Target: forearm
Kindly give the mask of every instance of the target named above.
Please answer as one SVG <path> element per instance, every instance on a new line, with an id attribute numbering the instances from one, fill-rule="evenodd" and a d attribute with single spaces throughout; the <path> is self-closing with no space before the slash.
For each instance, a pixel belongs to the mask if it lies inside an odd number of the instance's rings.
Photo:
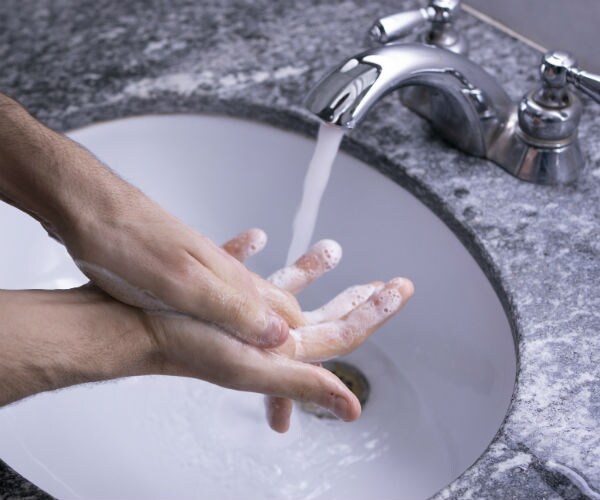
<path id="1" fill-rule="evenodd" d="M 260 346 L 275 346 L 284 341 L 289 331 L 288 323 L 299 324 L 301 314 L 296 300 L 249 273 L 247 269 L 204 236 L 171 215 L 133 186 L 121 179 L 81 146 L 39 123 L 16 102 L 0 93 L 0 197 L 38 219 L 50 234 L 62 242 L 81 270 L 95 283 L 119 301 L 145 308 L 173 309 L 221 326 L 245 341 Z M 263 296 L 257 291 L 260 285 Z"/>
<path id="2" fill-rule="evenodd" d="M 37 393 L 81 383 L 104 380 L 127 376 L 155 373 L 158 366 L 157 350 L 152 338 L 145 329 L 143 316 L 137 310 L 114 301 L 102 293 L 93 289 L 78 289 L 63 291 L 0 291 L 0 389 L 0 406 Z"/>
<path id="3" fill-rule="evenodd" d="M 133 188 L 115 175 L 86 150 L 66 137 L 49 129 L 35 119 L 17 102 L 0 93 L 0 198 L 29 213 L 49 228 L 66 225 L 85 224 L 89 220 L 112 215 L 118 198 L 123 197 Z"/>

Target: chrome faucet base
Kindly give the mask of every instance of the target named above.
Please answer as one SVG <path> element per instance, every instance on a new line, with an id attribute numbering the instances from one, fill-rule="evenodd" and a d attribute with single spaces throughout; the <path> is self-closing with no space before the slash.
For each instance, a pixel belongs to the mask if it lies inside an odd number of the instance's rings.
<path id="1" fill-rule="evenodd" d="M 550 185 L 566 185 L 574 183 L 577 179 L 583 166 L 583 158 L 578 141 L 560 148 L 546 148 L 538 146 L 533 146 L 523 141 L 515 146 L 515 150 L 520 154 L 516 163 L 502 166 L 513 175 L 522 180 L 539 184 Z"/>
<path id="2" fill-rule="evenodd" d="M 519 114 L 516 106 L 511 112 L 509 120 L 489 151 L 487 158 L 499 165 L 512 175 L 522 180 L 544 185 L 571 184 L 576 181 L 584 165 L 583 157 L 576 133 L 563 141 L 539 140 L 525 134 L 519 125 Z"/>

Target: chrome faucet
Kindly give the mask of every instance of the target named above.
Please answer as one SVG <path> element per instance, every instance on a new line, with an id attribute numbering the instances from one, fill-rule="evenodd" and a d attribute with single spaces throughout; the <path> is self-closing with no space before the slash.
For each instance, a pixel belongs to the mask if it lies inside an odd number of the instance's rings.
<path id="1" fill-rule="evenodd" d="M 518 178 L 542 184 L 566 184 L 575 181 L 584 164 L 577 136 L 577 129 L 582 110 L 581 100 L 566 87 L 569 83 L 600 102 L 600 77 L 580 70 L 572 57 L 563 52 L 550 52 L 543 56 L 540 71 L 542 82 L 540 87 L 527 94 L 519 104 L 515 104 L 491 75 L 466 57 L 445 49 L 419 43 L 399 43 L 395 42 L 368 50 L 345 61 L 324 77 L 310 92 L 306 100 L 307 108 L 325 122 L 350 129 L 356 127 L 375 103 L 392 91 L 413 86 L 416 91 L 404 94 L 403 101 L 410 108 L 430 121 L 434 129 L 448 141 L 465 153 L 490 159 Z"/>

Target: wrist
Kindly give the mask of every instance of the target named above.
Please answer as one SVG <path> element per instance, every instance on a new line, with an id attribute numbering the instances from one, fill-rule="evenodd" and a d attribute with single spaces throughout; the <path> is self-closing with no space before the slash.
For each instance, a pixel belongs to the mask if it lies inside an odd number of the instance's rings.
<path id="1" fill-rule="evenodd" d="M 142 310 L 118 302 L 96 287 L 90 285 L 82 288 L 58 292 L 50 292 L 61 295 L 65 293 L 65 297 L 58 297 L 64 308 L 62 316 L 69 318 L 69 323 L 78 326 L 74 328 L 66 328 L 73 346 L 65 377 L 71 376 L 77 379 L 75 383 L 90 382 L 157 373 L 160 366 L 160 351 L 147 322 L 146 315 Z M 61 335 L 60 342 L 67 342 L 67 335 Z"/>
<path id="2" fill-rule="evenodd" d="M 128 376 L 157 373 L 160 367 L 158 349 L 146 329 L 141 311 L 121 304 L 92 288 L 61 291 L 38 291 L 0 292 L 0 310 L 3 322 L 0 332 L 0 349 L 3 353 L 3 362 L 0 368 L 0 406 L 36 393 L 82 383 L 111 379 Z"/>

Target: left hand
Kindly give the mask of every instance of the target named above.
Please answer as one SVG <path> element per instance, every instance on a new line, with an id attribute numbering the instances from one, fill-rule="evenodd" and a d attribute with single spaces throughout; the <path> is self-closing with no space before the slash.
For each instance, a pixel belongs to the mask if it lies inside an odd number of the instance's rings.
<path id="1" fill-rule="evenodd" d="M 349 353 L 358 347 L 388 319 L 398 312 L 415 291 L 413 285 L 408 279 L 396 278 L 387 283 L 377 281 L 367 284 L 350 287 L 318 310 L 303 313 L 304 322 L 302 326 L 293 330 L 285 343 L 273 350 L 295 360 L 314 363 L 319 362 Z M 335 241 L 323 240 L 316 244 L 304 255 L 293 264 L 274 273 L 268 280 L 282 289 L 294 294 L 298 293 L 325 273 L 337 266 L 341 257 L 341 249 Z M 292 408 L 292 400 L 275 396 L 266 396 L 267 419 L 272 429 L 281 432 L 286 432 L 289 427 Z M 247 233 L 243 233 L 224 246 L 225 250 L 238 259 L 243 260 L 263 248 L 249 245 Z M 266 236 L 261 240 L 266 242 Z"/>

